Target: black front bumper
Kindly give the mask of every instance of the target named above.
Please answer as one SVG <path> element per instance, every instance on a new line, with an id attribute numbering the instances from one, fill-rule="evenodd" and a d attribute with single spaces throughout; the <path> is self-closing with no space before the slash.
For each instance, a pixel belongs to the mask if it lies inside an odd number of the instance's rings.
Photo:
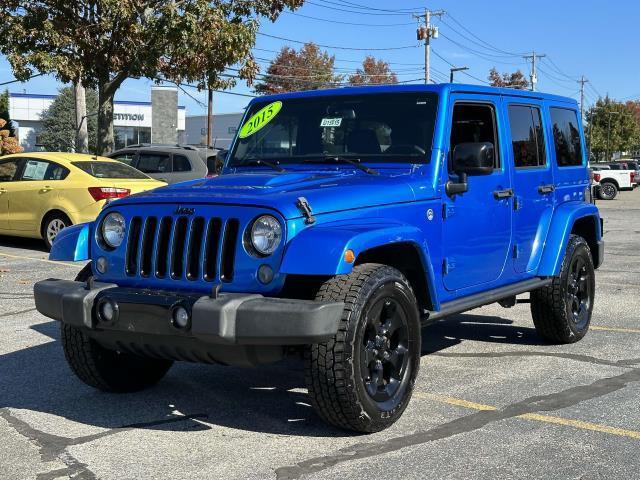
<path id="1" fill-rule="evenodd" d="M 95 282 L 89 287 L 86 283 L 51 279 L 35 283 L 34 290 L 36 309 L 44 315 L 69 325 L 81 328 L 98 341 L 112 345 L 135 345 L 134 349 L 147 344 L 171 350 L 195 347 L 199 351 L 205 350 L 215 352 L 216 348 L 235 346 L 289 346 L 325 342 L 335 336 L 344 305 L 340 303 L 323 303 L 305 300 L 270 298 L 255 294 L 219 294 L 216 298 L 194 294 L 125 288 L 116 285 Z M 187 328 L 177 328 L 172 321 L 172 312 L 180 305 L 191 314 Z M 109 301 L 118 313 L 111 321 L 104 321 L 97 313 L 96 306 Z"/>

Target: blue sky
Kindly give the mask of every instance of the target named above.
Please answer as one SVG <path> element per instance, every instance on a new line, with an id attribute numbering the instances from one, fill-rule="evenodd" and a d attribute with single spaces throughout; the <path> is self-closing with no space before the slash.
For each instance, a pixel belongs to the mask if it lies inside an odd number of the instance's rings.
<path id="1" fill-rule="evenodd" d="M 441 21 L 435 21 L 442 35 L 432 43 L 434 54 L 432 58 L 433 76 L 439 80 L 448 77 L 449 65 L 437 55 L 454 65 L 470 67 L 469 75 L 485 81 L 489 70 L 493 65 L 502 71 L 512 71 L 519 68 L 528 75 L 530 66 L 519 55 L 533 50 L 548 56 L 540 62 L 538 90 L 578 97 L 579 85 L 575 82 L 583 73 L 590 82 L 586 90 L 588 105 L 600 95 L 608 95 L 621 100 L 640 98 L 640 63 L 638 59 L 638 21 L 640 17 L 640 2 L 621 1 L 617 2 L 541 0 L 535 2 L 496 0 L 489 1 L 465 0 L 439 0 L 426 3 L 418 0 L 309 0 L 295 14 L 285 13 L 274 23 L 263 19 L 260 32 L 299 41 L 313 41 L 322 45 L 344 47 L 348 49 L 327 49 L 336 59 L 336 67 L 343 73 L 352 72 L 367 53 L 390 62 L 402 82 L 422 78 L 423 46 L 416 41 L 416 23 L 409 12 L 427 7 L 433 10 L 443 9 L 447 12 Z M 152 81 L 140 79 L 126 81 L 116 95 L 117 100 L 149 100 Z M 61 85 L 52 77 L 39 77 L 23 84 L 8 85 L 9 91 L 54 94 Z M 264 70 L 276 51 L 289 42 L 258 35 L 255 53 Z M 250 98 L 220 93 L 214 94 L 214 111 L 218 113 L 235 112 L 243 109 Z M 187 116 L 205 113 L 206 93 L 187 88 L 195 100 L 180 92 L 180 104 L 187 106 Z M 0 58 L 0 83 L 13 79 L 8 61 Z M 480 83 L 475 79 L 457 72 L 456 82 Z M 231 91 L 239 93 L 253 93 L 248 86 L 240 84 Z M 410 47 L 390 50 L 377 50 L 397 47 Z M 368 5 L 367 9 L 359 9 L 358 5 Z M 288 43 L 296 48 L 300 44 Z"/>

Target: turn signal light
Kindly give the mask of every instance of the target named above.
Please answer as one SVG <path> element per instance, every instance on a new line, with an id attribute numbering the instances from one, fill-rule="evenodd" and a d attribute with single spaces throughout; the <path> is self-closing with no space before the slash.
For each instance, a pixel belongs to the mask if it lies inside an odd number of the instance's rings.
<path id="1" fill-rule="evenodd" d="M 601 176 L 600 174 L 594 174 L 593 176 L 593 180 L 596 182 L 600 182 Z"/>
<path id="2" fill-rule="evenodd" d="M 130 191 L 129 189 L 110 187 L 89 187 L 88 190 L 91 195 L 95 201 L 98 201 L 110 199 L 117 199 L 125 197 L 129 195 Z"/>

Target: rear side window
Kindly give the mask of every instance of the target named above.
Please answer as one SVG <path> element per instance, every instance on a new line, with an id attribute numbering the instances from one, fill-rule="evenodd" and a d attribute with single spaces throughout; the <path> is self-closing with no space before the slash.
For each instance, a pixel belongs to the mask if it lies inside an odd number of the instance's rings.
<path id="1" fill-rule="evenodd" d="M 84 162 L 73 162 L 72 164 L 86 173 L 96 178 L 123 179 L 149 179 L 149 177 L 134 168 L 122 163 L 117 162 L 95 161 L 88 161 Z"/>
<path id="2" fill-rule="evenodd" d="M 150 174 L 167 173 L 171 172 L 171 160 L 169 154 L 144 153 L 140 153 L 137 165 L 138 170 Z"/>
<path id="3" fill-rule="evenodd" d="M 63 180 L 66 178 L 69 173 L 68 169 L 55 163 L 41 160 L 27 160 L 21 176 L 21 180 L 30 181 L 40 181 Z"/>
<path id="4" fill-rule="evenodd" d="M 495 115 L 495 111 L 492 105 L 486 104 L 475 104 L 455 103 L 453 110 L 450 149 L 451 155 L 449 156 L 450 162 L 453 157 L 452 154 L 457 145 L 463 143 L 468 143 L 489 142 L 494 146 L 495 154 L 495 161 L 494 168 L 499 168 L 500 164 L 499 147 L 496 126 Z"/>
<path id="5" fill-rule="evenodd" d="M 540 109 L 536 107 L 520 105 L 512 105 L 508 107 L 514 163 L 516 168 L 527 168 L 544 166 L 546 163 L 546 159 Z"/>
<path id="6" fill-rule="evenodd" d="M 559 167 L 580 166 L 583 162 L 582 149 L 580 133 L 576 110 L 553 107 L 550 110 L 556 158 L 557 163 Z"/>
<path id="7" fill-rule="evenodd" d="M 182 155 L 173 155 L 173 172 L 187 172 L 191 171 L 191 166 L 188 158 Z"/>

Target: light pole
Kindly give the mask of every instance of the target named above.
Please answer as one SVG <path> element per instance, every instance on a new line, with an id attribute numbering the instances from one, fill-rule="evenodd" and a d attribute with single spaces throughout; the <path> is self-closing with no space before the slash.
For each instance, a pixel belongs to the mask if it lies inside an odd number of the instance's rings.
<path id="1" fill-rule="evenodd" d="M 465 71 L 469 69 L 469 67 L 454 67 L 450 68 L 450 83 L 453 83 L 454 79 L 454 72 L 463 71 Z"/>

